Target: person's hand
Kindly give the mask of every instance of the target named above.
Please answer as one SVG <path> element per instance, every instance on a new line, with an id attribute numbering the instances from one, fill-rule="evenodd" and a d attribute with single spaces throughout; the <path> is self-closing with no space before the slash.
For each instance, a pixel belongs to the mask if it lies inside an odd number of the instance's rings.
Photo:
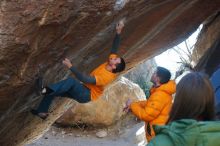
<path id="1" fill-rule="evenodd" d="M 130 111 L 130 107 L 127 106 L 123 108 L 123 112 L 129 113 L 128 112 Z"/>
<path id="2" fill-rule="evenodd" d="M 68 58 L 65 58 L 62 62 L 63 64 L 69 68 L 71 68 L 73 66 L 71 62 Z"/>
<path id="3" fill-rule="evenodd" d="M 120 22 L 119 20 L 119 22 L 116 26 L 116 30 L 117 34 L 121 34 L 121 32 L 124 26 L 124 23 L 122 19 Z"/>
<path id="4" fill-rule="evenodd" d="M 130 110 L 130 106 L 132 102 L 131 98 L 130 100 L 129 98 L 126 102 L 126 105 L 123 109 L 124 112 L 129 112 Z"/>

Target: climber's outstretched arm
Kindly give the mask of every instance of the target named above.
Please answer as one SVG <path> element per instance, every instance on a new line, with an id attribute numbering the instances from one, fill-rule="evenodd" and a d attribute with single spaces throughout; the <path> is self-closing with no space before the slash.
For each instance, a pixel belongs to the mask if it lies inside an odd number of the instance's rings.
<path id="1" fill-rule="evenodd" d="M 116 26 L 116 34 L 114 38 L 111 50 L 111 54 L 117 54 L 118 49 L 120 45 L 121 39 L 120 35 L 123 29 L 124 25 L 123 21 L 120 21 Z"/>

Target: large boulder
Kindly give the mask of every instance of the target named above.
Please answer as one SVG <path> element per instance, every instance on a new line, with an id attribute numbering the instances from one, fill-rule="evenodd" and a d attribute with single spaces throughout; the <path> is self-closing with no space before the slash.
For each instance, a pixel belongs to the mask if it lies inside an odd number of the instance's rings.
<path id="1" fill-rule="evenodd" d="M 148 59 L 179 43 L 192 34 L 200 24 L 219 10 L 220 4 L 220 0 L 117 0 L 104 0 L 100 1 L 94 0 L 1 0 L 0 3 L 0 138 L 0 145 L 21 145 L 39 136 L 54 123 L 54 122 L 62 113 L 63 107 L 69 102 L 65 100 L 59 100 L 54 103 L 62 108 L 56 107 L 57 114 L 52 114 L 46 122 L 41 122 L 35 117 L 29 114 L 30 108 L 36 106 L 42 98 L 34 94 L 34 83 L 39 67 L 43 65 L 43 74 L 48 83 L 59 81 L 69 74 L 62 66 L 61 61 L 64 57 L 70 58 L 76 67 L 87 73 L 105 61 L 108 55 L 114 34 L 115 23 L 122 18 L 126 19 L 126 26 L 122 36 L 122 42 L 119 54 L 125 58 L 127 63 L 127 69 L 131 68 L 143 60 Z"/>
<path id="2" fill-rule="evenodd" d="M 105 91 L 103 96 L 101 97 L 96 101 L 85 104 L 83 104 L 77 103 L 60 117 L 56 122 L 60 124 L 67 125 L 71 125 L 78 124 L 82 123 L 95 126 L 108 126 L 114 124 L 116 121 L 120 120 L 121 117 L 126 114 L 123 110 L 124 107 L 127 100 L 130 99 L 134 101 L 146 99 L 145 95 L 142 89 L 136 84 L 123 77 L 116 81 L 107 87 Z"/>

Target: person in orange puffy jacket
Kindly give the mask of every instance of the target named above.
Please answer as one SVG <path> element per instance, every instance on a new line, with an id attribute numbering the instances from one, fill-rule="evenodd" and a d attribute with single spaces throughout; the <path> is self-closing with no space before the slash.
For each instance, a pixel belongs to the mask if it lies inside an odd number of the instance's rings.
<path id="1" fill-rule="evenodd" d="M 127 103 L 127 107 L 124 109 L 130 109 L 135 116 L 144 121 L 145 121 L 145 128 L 147 141 L 149 142 L 155 135 L 153 127 L 155 125 L 165 125 L 169 117 L 169 113 L 171 109 L 172 103 L 173 97 L 172 99 L 172 94 L 174 94 L 176 90 L 176 85 L 174 81 L 169 79 L 172 77 L 170 71 L 165 68 L 161 67 L 157 67 L 156 71 L 153 74 L 151 78 L 151 82 L 153 83 L 153 86 L 150 91 L 150 95 L 148 99 L 144 101 L 133 102 Z"/>

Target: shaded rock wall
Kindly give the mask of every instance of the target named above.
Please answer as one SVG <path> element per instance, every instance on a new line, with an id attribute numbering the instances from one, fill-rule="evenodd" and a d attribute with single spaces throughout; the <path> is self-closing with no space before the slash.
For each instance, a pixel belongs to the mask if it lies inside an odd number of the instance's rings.
<path id="1" fill-rule="evenodd" d="M 130 70 L 125 74 L 124 75 L 125 77 L 134 82 L 138 84 L 138 81 L 141 80 L 145 81 L 146 82 L 150 82 L 151 76 L 156 69 L 157 65 L 154 59 L 150 59 L 150 60 L 145 61 L 139 64 Z"/>
<path id="2" fill-rule="evenodd" d="M 195 49 L 197 50 L 198 54 L 200 57 L 200 59 L 196 67 L 194 68 L 197 70 L 202 71 L 210 75 L 219 67 L 220 63 L 220 21 L 220 14 L 218 11 L 218 13 L 209 19 L 204 26 L 199 36 L 199 38 L 196 44 Z"/>
<path id="3" fill-rule="evenodd" d="M 125 77 L 131 81 L 139 85 L 144 92 L 146 96 L 146 98 L 148 98 L 150 93 L 150 87 L 152 86 L 152 82 L 151 84 L 150 80 L 153 73 L 156 69 L 157 65 L 155 60 L 153 59 L 149 59 L 151 60 L 144 60 L 142 63 L 138 64 L 130 70 L 128 70 L 128 72 L 123 76 Z"/>
<path id="4" fill-rule="evenodd" d="M 124 56 L 128 64 L 127 70 L 144 59 L 149 58 L 177 44 L 186 38 L 205 20 L 220 9 L 220 0 L 132 0 L 128 1 L 110 0 L 97 1 L 93 0 L 39 0 L 35 1 L 31 0 L 2 0 L 0 4 L 0 88 L 0 145 L 20 145 L 36 137 L 48 128 L 63 112 L 66 106 L 72 103 L 67 100 L 58 100 L 56 103 L 55 114 L 50 116 L 46 122 L 42 122 L 28 113 L 29 109 L 37 105 L 41 98 L 33 92 L 36 75 L 40 66 L 45 78 L 47 82 L 54 82 L 65 77 L 69 74 L 61 64 L 61 58 L 68 56 L 79 69 L 85 72 L 89 72 L 95 67 L 103 62 L 109 53 L 109 48 L 114 35 L 114 25 L 119 19 L 126 18 L 126 27 L 122 36 L 122 44 L 119 54 Z"/>

